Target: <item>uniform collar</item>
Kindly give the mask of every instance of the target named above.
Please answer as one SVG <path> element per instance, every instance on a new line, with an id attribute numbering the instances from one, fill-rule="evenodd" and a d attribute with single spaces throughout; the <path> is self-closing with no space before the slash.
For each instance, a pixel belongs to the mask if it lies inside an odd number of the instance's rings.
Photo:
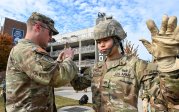
<path id="1" fill-rule="evenodd" d="M 126 65 L 127 58 L 124 54 L 121 58 L 115 60 L 109 61 L 104 62 L 106 63 L 107 70 L 108 70 L 115 67 L 119 66 L 123 66 Z"/>
<path id="2" fill-rule="evenodd" d="M 33 43 L 31 40 L 27 39 L 20 39 L 18 43 Z"/>
<path id="3" fill-rule="evenodd" d="M 109 61 L 106 62 L 106 58 L 104 61 L 100 62 L 98 62 L 97 67 L 97 68 L 101 68 L 101 67 L 106 65 L 107 70 L 108 70 L 115 67 L 119 66 L 123 66 L 126 65 L 127 61 L 127 57 L 128 56 L 124 55 L 120 58 L 115 60 Z"/>

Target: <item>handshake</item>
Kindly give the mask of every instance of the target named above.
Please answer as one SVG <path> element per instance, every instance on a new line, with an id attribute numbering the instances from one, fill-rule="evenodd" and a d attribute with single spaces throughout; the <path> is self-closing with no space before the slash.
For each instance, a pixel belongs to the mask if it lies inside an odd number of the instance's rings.
<path id="1" fill-rule="evenodd" d="M 65 48 L 59 55 L 57 59 L 57 61 L 61 62 L 65 60 L 67 58 L 71 58 L 73 61 L 74 53 L 74 48 L 73 50 L 70 46 L 69 48 Z"/>

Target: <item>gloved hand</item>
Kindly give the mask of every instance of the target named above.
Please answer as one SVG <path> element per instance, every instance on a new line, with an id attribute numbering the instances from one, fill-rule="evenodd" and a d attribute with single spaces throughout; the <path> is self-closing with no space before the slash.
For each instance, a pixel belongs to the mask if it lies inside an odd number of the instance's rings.
<path id="1" fill-rule="evenodd" d="M 160 32 L 158 29 L 153 20 L 149 20 L 146 22 L 147 26 L 151 33 L 152 38 L 152 42 L 151 43 L 148 41 L 144 39 L 142 39 L 140 40 L 147 49 L 150 54 L 152 54 L 155 59 L 155 60 L 158 65 L 158 70 L 162 72 L 170 72 L 179 69 L 179 59 L 177 58 L 179 54 L 179 26 L 177 26 L 177 17 L 173 16 L 169 17 L 166 15 L 164 15 L 162 19 L 162 24 L 160 30 Z"/>

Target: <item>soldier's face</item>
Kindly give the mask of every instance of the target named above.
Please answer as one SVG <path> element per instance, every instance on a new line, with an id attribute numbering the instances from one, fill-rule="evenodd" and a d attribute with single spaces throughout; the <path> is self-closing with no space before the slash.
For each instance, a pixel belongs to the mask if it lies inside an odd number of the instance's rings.
<path id="1" fill-rule="evenodd" d="M 105 54 L 107 54 L 112 47 L 113 45 L 113 39 L 111 37 L 107 37 L 107 38 L 97 40 L 98 50 L 99 48 L 100 53 Z"/>
<path id="2" fill-rule="evenodd" d="M 43 46 L 41 47 L 46 48 L 48 46 L 48 42 L 51 40 L 52 36 L 52 32 L 49 28 L 45 27 L 47 28 L 43 27 L 42 29 L 42 33 L 40 43 L 41 45 L 39 46 Z"/>
<path id="3" fill-rule="evenodd" d="M 34 29 L 37 33 L 36 34 L 36 38 L 37 36 L 36 40 L 39 46 L 43 47 L 41 48 L 46 48 L 48 46 L 48 42 L 51 40 L 53 32 L 52 34 L 52 32 L 49 27 L 45 24 L 40 23 L 42 22 L 39 22 L 35 23 L 34 27 L 35 25 L 35 29 Z"/>

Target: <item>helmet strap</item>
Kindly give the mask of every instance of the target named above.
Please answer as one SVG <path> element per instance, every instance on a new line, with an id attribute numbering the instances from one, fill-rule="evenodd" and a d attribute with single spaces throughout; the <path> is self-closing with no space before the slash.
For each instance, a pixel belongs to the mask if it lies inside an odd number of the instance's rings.
<path id="1" fill-rule="evenodd" d="M 115 47 L 115 45 L 118 46 L 118 52 L 122 54 L 123 55 L 124 54 L 124 50 L 122 42 L 118 37 L 113 37 L 114 45 Z"/>
<path id="2" fill-rule="evenodd" d="M 123 56 L 125 52 L 124 53 L 124 48 L 122 43 L 121 40 L 118 40 L 120 49 L 121 51 L 120 52 Z"/>
<path id="3" fill-rule="evenodd" d="M 123 56 L 124 54 L 124 50 L 123 45 L 121 41 L 122 40 L 117 39 L 116 37 L 112 37 L 113 41 L 113 44 L 111 48 L 107 49 L 108 50 L 104 53 L 101 53 L 105 56 L 107 56 L 111 54 L 112 50 L 114 47 L 114 46 L 118 46 L 118 52 L 122 54 Z"/>

